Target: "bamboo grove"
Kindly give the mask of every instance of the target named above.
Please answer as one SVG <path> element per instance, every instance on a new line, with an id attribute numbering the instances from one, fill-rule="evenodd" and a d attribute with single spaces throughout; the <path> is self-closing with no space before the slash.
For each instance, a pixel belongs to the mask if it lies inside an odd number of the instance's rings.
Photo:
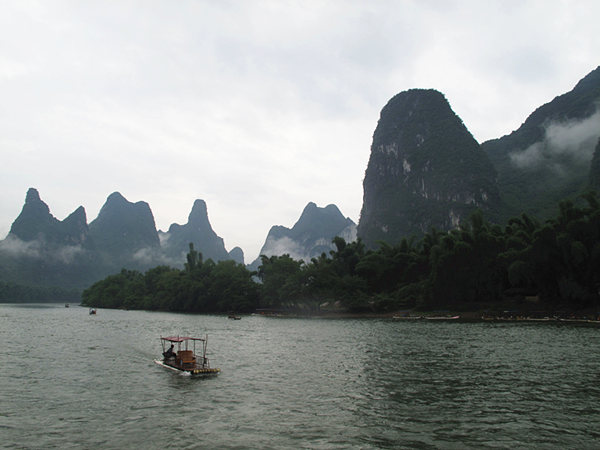
<path id="1" fill-rule="evenodd" d="M 199 312 L 252 311 L 260 308 L 317 311 L 326 306 L 351 311 L 394 311 L 404 308 L 474 308 L 479 304 L 533 298 L 546 310 L 559 308 L 573 310 L 600 307 L 600 204 L 596 192 L 590 192 L 573 201 L 560 202 L 558 216 L 543 223 L 526 214 L 510 219 L 504 227 L 486 221 L 479 210 L 458 228 L 444 233 L 433 228 L 420 239 L 404 239 L 396 245 L 381 243 L 376 250 L 368 250 L 360 240 L 349 243 L 338 237 L 333 240 L 334 250 L 310 261 L 298 261 L 288 256 L 261 256 L 262 263 L 257 272 L 251 272 L 244 266 L 231 261 L 204 261 L 191 244 L 184 270 L 160 266 L 143 273 L 125 270 L 96 283 L 83 293 L 83 305 L 100 307 Z"/>

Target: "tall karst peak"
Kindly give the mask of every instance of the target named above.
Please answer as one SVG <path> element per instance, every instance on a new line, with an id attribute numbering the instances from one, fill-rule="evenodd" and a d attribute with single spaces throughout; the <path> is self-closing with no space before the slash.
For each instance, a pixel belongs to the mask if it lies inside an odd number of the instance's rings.
<path id="1" fill-rule="evenodd" d="M 495 171 L 492 165 L 462 121 L 453 111 L 443 94 L 433 89 L 413 89 L 396 94 L 383 108 L 374 134 L 370 157 L 363 184 L 364 196 L 358 234 L 369 246 L 374 246 L 378 240 L 394 244 L 404 237 L 421 235 L 432 227 L 445 230 L 455 227 L 475 208 L 488 209 L 495 207 L 499 202 L 499 195 L 495 183 Z"/>
<path id="2" fill-rule="evenodd" d="M 120 192 L 116 191 L 112 193 L 107 197 L 107 203 L 112 203 L 117 202 L 124 203 L 128 202 L 125 198 Z"/>
<path id="3" fill-rule="evenodd" d="M 209 221 L 207 206 L 205 200 L 197 199 L 194 202 L 186 224 L 182 225 L 174 223 L 170 226 L 168 232 L 163 235 L 163 249 L 168 256 L 177 260 L 184 261 L 185 255 L 189 250 L 189 244 L 192 243 L 197 251 L 201 252 L 204 259 L 212 259 L 216 261 L 231 259 L 225 248 L 223 239 L 216 234 L 212 228 Z"/>
<path id="4" fill-rule="evenodd" d="M 89 224 L 90 234 L 98 246 L 108 257 L 112 257 L 117 261 L 127 255 L 133 254 L 142 249 L 159 248 L 160 244 L 152 211 L 147 203 L 141 201 L 134 204 L 128 201 L 118 192 L 114 192 L 107 199 L 100 211 L 98 217 Z"/>
<path id="5" fill-rule="evenodd" d="M 342 229 L 355 224 L 351 219 L 344 217 L 336 205 L 331 204 L 324 207 L 319 207 L 313 202 L 309 202 L 304 209 L 300 217 L 292 229 L 295 239 L 304 234 L 309 235 L 311 234 L 316 235 L 330 236 L 332 238 L 340 234 Z"/>
<path id="6" fill-rule="evenodd" d="M 50 209 L 46 203 L 42 201 L 38 191 L 31 187 L 27 192 L 24 206 L 21 213 L 13 223 L 11 229 L 10 234 L 24 241 L 32 241 L 36 240 L 42 242 L 46 245 L 62 245 L 83 244 L 87 239 L 87 221 L 85 211 L 81 205 L 65 219 L 61 222 L 50 213 Z"/>
<path id="7" fill-rule="evenodd" d="M 42 201 L 37 190 L 33 188 L 29 188 L 27 192 L 24 205 L 20 214 L 11 226 L 10 234 L 17 237 L 22 240 L 27 241 L 35 240 L 41 238 L 47 239 L 52 237 L 56 232 L 56 228 L 59 222 L 55 217 L 51 215 L 48 205 Z"/>
<path id="8" fill-rule="evenodd" d="M 26 194 L 26 198 L 25 203 L 30 203 L 41 202 L 41 199 L 38 191 L 34 188 L 29 188 Z"/>
<path id="9" fill-rule="evenodd" d="M 208 213 L 207 206 L 205 201 L 200 199 L 195 200 L 191 211 L 188 217 L 188 223 L 192 224 L 209 224 L 208 217 Z"/>

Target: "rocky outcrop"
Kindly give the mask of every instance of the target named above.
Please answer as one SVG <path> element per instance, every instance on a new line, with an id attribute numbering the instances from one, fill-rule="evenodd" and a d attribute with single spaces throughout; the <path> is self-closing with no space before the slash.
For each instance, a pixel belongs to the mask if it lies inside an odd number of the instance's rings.
<path id="1" fill-rule="evenodd" d="M 381 112 L 379 121 L 374 133 L 370 157 L 363 184 L 364 190 L 363 204 L 357 233 L 367 246 L 374 247 L 379 240 L 392 244 L 412 235 L 419 236 L 433 228 L 447 230 L 458 226 L 476 207 L 486 211 L 493 211 L 499 206 L 499 196 L 495 181 L 495 171 L 488 158 L 441 93 L 434 90 L 413 89 L 399 94 L 392 98 Z"/>

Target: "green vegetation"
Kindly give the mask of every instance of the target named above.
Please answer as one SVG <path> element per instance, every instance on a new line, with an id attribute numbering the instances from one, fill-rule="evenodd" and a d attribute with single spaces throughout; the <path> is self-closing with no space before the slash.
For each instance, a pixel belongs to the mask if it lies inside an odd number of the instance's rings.
<path id="1" fill-rule="evenodd" d="M 96 283 L 82 293 L 82 301 L 84 305 L 96 307 L 176 311 L 199 312 L 207 313 L 231 310 L 240 311 L 253 311 L 258 305 L 258 286 L 252 279 L 253 274 L 242 265 L 230 260 L 215 263 L 211 259 L 204 261 L 191 243 L 184 271 L 165 266 L 159 266 L 149 270 L 143 274 L 137 271 L 123 269 L 119 274 L 112 275 Z"/>
<path id="2" fill-rule="evenodd" d="M 587 190 L 590 164 L 581 145 L 586 137 L 585 133 L 560 133 L 562 141 L 557 143 L 548 131 L 551 126 L 571 127 L 576 123 L 581 124 L 597 112 L 597 103 L 600 96 L 600 66 L 581 80 L 573 90 L 557 97 L 550 102 L 536 109 L 517 130 L 508 135 L 482 143 L 481 147 L 489 157 L 498 174 L 497 185 L 504 201 L 499 215 L 502 221 L 524 211 L 543 220 L 552 217 L 558 213 L 556 206 L 558 199 L 571 198 Z M 518 165 L 512 160 L 511 155 L 527 156 L 527 149 L 535 153 L 535 158 L 524 157 Z M 564 148 L 559 154 L 556 150 L 556 146 Z M 592 187 L 598 189 L 592 178 Z M 596 170 L 592 164 L 592 171 Z"/>
<path id="3" fill-rule="evenodd" d="M 324 307 L 355 311 L 393 311 L 403 308 L 468 308 L 482 302 L 500 302 L 509 298 L 516 300 L 532 297 L 538 301 L 538 307 L 549 310 L 559 308 L 576 310 L 600 306 L 600 203 L 595 192 L 591 192 L 574 201 L 564 201 L 559 204 L 560 214 L 543 224 L 525 214 L 510 220 L 504 228 L 487 222 L 480 211 L 475 211 L 460 228 L 447 232 L 432 230 L 417 243 L 412 239 L 405 239 L 393 247 L 382 242 L 377 250 L 367 250 L 361 240 L 349 243 L 338 237 L 333 240 L 336 250 L 307 262 L 294 260 L 289 255 L 261 257 L 262 263 L 257 273 L 250 272 L 243 266 L 230 261 L 215 263 L 210 260 L 203 262 L 202 257 L 191 245 L 184 271 L 161 266 L 142 273 L 125 270 L 95 284 L 83 293 L 83 304 L 99 307 L 151 309 L 200 312 L 251 311 L 260 308 L 317 311 Z M 257 275 L 261 283 L 253 281 L 253 275 Z"/>

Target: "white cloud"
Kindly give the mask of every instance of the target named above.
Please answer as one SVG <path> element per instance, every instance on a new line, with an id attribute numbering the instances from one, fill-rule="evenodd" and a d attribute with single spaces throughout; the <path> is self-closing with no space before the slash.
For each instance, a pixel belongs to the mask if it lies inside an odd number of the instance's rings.
<path id="1" fill-rule="evenodd" d="M 584 120 L 574 120 L 548 123 L 545 127 L 543 140 L 535 143 L 524 150 L 514 152 L 509 155 L 511 160 L 519 168 L 535 168 L 549 163 L 557 173 L 562 174 L 568 169 L 565 165 L 556 162 L 556 156 L 569 157 L 570 161 L 576 163 L 590 163 L 600 135 L 600 110 Z"/>
<path id="2" fill-rule="evenodd" d="M 0 251 L 14 257 L 27 257 L 36 259 L 41 257 L 42 250 L 40 242 L 36 240 L 25 242 L 14 236 L 10 235 L 5 239 L 0 242 Z"/>
<path id="3" fill-rule="evenodd" d="M 0 252 L 10 256 L 19 258 L 24 257 L 35 259 L 43 259 L 51 263 L 55 261 L 67 264 L 72 263 L 78 255 L 86 251 L 80 246 L 67 245 L 61 246 L 53 246 L 50 250 L 43 240 L 34 240 L 25 242 L 13 235 L 9 235 L 6 239 L 0 241 Z"/>

